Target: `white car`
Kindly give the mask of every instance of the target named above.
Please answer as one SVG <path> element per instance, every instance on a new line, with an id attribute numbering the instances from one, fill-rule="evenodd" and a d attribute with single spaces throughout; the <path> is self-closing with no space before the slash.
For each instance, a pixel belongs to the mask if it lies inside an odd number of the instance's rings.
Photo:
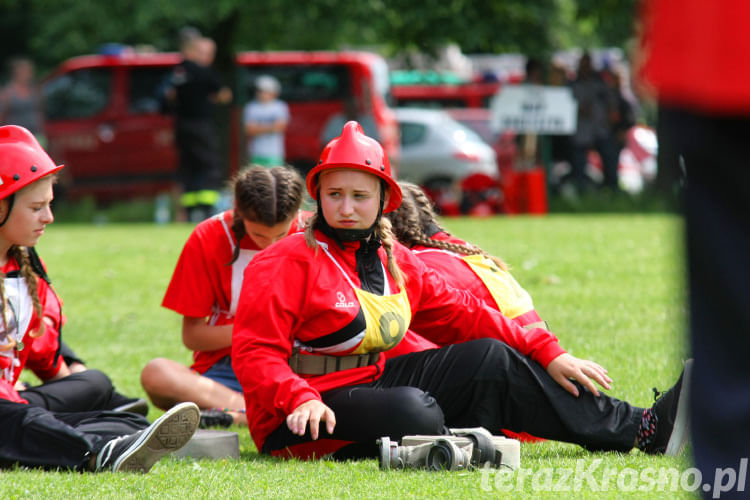
<path id="1" fill-rule="evenodd" d="M 399 178 L 433 189 L 454 185 L 469 176 L 475 174 L 482 174 L 497 180 L 498 172 L 495 151 L 472 130 L 456 121 L 443 110 L 415 108 L 395 108 L 401 134 L 401 156 L 399 164 Z"/>

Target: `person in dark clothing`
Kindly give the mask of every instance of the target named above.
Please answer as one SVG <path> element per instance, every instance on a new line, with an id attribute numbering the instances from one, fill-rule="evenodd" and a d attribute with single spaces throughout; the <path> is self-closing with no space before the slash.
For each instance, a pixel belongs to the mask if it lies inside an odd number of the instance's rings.
<path id="1" fill-rule="evenodd" d="M 174 68 L 166 92 L 166 97 L 175 115 L 175 137 L 179 158 L 177 181 L 180 192 L 179 204 L 184 218 L 197 222 L 209 216 L 219 197 L 219 191 L 224 177 L 220 163 L 219 142 L 215 121 L 215 104 L 226 104 L 232 100 L 231 90 L 223 85 L 218 76 L 211 68 L 215 54 L 215 44 L 210 38 L 191 36 L 184 39 L 181 49 L 184 59 Z"/>
<path id="2" fill-rule="evenodd" d="M 588 187 L 585 171 L 589 151 L 593 149 L 597 151 L 601 157 L 603 170 L 603 186 L 613 190 L 618 190 L 617 160 L 614 141 L 609 122 L 610 114 L 614 108 L 615 104 L 611 94 L 600 74 L 594 70 L 590 54 L 585 53 L 580 57 L 576 78 L 570 85 L 574 96 L 578 103 L 578 116 L 577 127 L 572 139 L 572 180 L 579 191 L 585 191 Z"/>
<path id="3" fill-rule="evenodd" d="M 659 143 L 658 168 L 685 172 L 687 180 L 684 195 L 686 266 L 689 289 L 689 323 L 691 347 L 695 360 L 690 406 L 692 422 L 693 456 L 698 469 L 704 478 L 721 478 L 711 491 L 704 489 L 703 498 L 748 498 L 745 474 L 750 446 L 750 374 L 747 359 L 750 348 L 750 268 L 747 263 L 750 252 L 749 208 L 750 190 L 747 143 L 750 132 L 750 68 L 742 63 L 750 53 L 750 39 L 746 35 L 750 4 L 740 0 L 720 2 L 656 0 L 643 3 L 641 17 L 642 78 L 657 95 L 660 109 L 657 130 Z"/>

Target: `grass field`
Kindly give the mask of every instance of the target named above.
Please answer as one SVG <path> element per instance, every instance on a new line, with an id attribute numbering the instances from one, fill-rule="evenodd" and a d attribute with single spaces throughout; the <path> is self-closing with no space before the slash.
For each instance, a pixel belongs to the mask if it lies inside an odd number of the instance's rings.
<path id="1" fill-rule="evenodd" d="M 479 219 L 445 219 L 445 226 L 452 232 L 507 260 L 520 283 L 531 293 L 537 309 L 572 355 L 596 360 L 608 369 L 614 381 L 611 394 L 641 406 L 650 406 L 654 397 L 651 388 L 667 389 L 677 377 L 686 353 L 682 234 L 682 219 L 671 215 L 557 215 L 540 218 L 514 217 Z M 146 476 L 17 470 L 0 472 L 1 498 L 470 498 L 534 496 L 552 498 L 691 497 L 678 484 L 692 485 L 689 458 L 650 457 L 635 451 L 626 455 L 611 453 L 591 454 L 574 445 L 549 442 L 521 446 L 522 471 L 501 477 L 489 472 L 431 473 L 420 471 L 380 472 L 375 460 L 352 463 L 277 461 L 257 454 L 246 428 L 239 429 L 242 456 L 239 461 L 162 460 Z M 140 370 L 149 359 L 163 355 L 189 364 L 190 355 L 180 342 L 180 317 L 159 305 L 179 253 L 190 231 L 191 225 L 114 224 L 101 226 L 56 224 L 50 227 L 38 247 L 49 268 L 68 318 L 63 337 L 91 366 L 108 372 L 121 393 L 143 396 L 139 381 Z M 155 419 L 161 412 L 152 408 L 149 418 Z M 565 480 L 566 469 L 574 474 Z"/>

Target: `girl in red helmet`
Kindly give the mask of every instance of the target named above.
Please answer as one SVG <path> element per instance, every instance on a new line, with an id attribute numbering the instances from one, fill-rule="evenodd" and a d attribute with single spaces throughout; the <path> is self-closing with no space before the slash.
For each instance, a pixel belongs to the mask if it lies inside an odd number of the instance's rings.
<path id="1" fill-rule="evenodd" d="M 164 307 L 183 315 L 182 337 L 185 346 L 193 351 L 194 362 L 191 368 L 165 358 L 152 359 L 141 372 L 141 383 L 153 403 L 165 410 L 182 401 L 193 401 L 203 409 L 201 423 L 206 426 L 246 423 L 242 393 L 230 362 L 231 333 L 245 268 L 257 253 L 282 238 L 303 228 L 305 219 L 312 214 L 300 210 L 304 193 L 304 182 L 296 171 L 283 167 L 266 168 L 255 165 L 242 171 L 233 182 L 235 207 L 208 219 L 197 225 L 184 246 L 162 303 Z"/>
<path id="2" fill-rule="evenodd" d="M 348 122 L 339 137 L 330 142 L 307 177 L 308 192 L 319 204 L 305 235 L 292 235 L 255 257 L 245 274 L 264 277 L 264 282 L 244 282 L 233 333 L 232 362 L 244 392 L 251 434 L 260 452 L 283 456 L 319 457 L 331 454 L 337 458 L 377 456 L 376 439 L 385 436 L 395 440 L 410 434 L 443 434 L 446 426 L 504 428 L 553 439 L 577 443 L 591 449 L 628 451 L 635 446 L 650 452 L 664 452 L 675 430 L 685 430 L 682 424 L 675 425 L 681 382 L 648 411 L 599 393 L 594 382 L 608 389 L 610 380 L 601 366 L 566 354 L 552 333 L 542 328 L 525 329 L 468 292 L 453 288 L 392 237 L 389 220 L 381 215 L 399 207 L 402 195 L 381 145 L 364 134 L 357 122 Z M 381 353 L 397 345 L 410 326 L 432 341 L 447 346 L 387 359 Z M 571 386 L 562 386 L 569 378 L 577 381 Z"/>
<path id="3" fill-rule="evenodd" d="M 45 226 L 54 220 L 49 205 L 54 174 L 62 167 L 54 164 L 25 128 L 3 127 L 0 161 L 0 259 L 0 312 L 0 326 L 3 332 L 0 336 L 0 398 L 25 403 L 55 411 L 81 411 L 113 409 L 139 400 L 126 398 L 115 391 L 109 378 L 99 370 L 87 370 L 73 374 L 60 355 L 61 345 L 60 331 L 64 320 L 58 297 L 50 286 L 45 267 L 34 250 L 34 246 L 43 233 Z M 44 383 L 37 386 L 16 388 L 15 384 L 24 367 L 31 369 Z M 143 404 L 139 409 L 144 416 L 148 405 L 141 399 Z"/>
<path id="4" fill-rule="evenodd" d="M 111 397 L 112 387 L 103 392 L 96 391 L 90 375 L 102 373 L 90 370 L 67 376 L 36 391 L 15 392 L 14 384 L 30 355 L 40 364 L 46 359 L 46 373 L 51 376 L 62 375 L 57 343 L 50 343 L 43 318 L 49 287 L 44 278 L 44 270 L 32 249 L 53 219 L 50 206 L 53 196 L 53 175 L 63 167 L 54 164 L 28 130 L 15 126 L 0 127 L 0 444 L 0 466 L 17 464 L 36 467 L 62 467 L 82 470 L 147 471 L 159 458 L 183 446 L 189 440 L 198 424 L 199 410 L 193 403 L 184 403 L 167 413 L 151 425 L 145 417 L 134 413 L 102 411 L 105 398 Z"/>

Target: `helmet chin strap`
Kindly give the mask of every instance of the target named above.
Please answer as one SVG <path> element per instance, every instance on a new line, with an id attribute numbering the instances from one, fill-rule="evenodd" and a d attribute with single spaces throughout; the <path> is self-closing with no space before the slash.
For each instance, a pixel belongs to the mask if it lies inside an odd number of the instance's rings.
<path id="1" fill-rule="evenodd" d="M 323 215 L 320 199 L 320 193 L 318 190 L 317 203 L 317 207 L 318 215 L 316 227 L 329 236 L 335 239 L 339 245 L 343 247 L 343 243 L 363 240 L 367 240 L 375 231 L 379 223 L 383 213 L 386 185 L 381 179 L 381 187 L 378 214 L 374 222 L 370 227 L 363 229 L 352 229 L 334 228 L 330 226 Z"/>
<path id="2" fill-rule="evenodd" d="M 8 209 L 6 214 L 2 221 L 0 223 L 0 227 L 2 227 L 7 221 L 14 205 L 15 195 L 15 193 L 11 193 L 6 199 L 8 200 Z"/>

